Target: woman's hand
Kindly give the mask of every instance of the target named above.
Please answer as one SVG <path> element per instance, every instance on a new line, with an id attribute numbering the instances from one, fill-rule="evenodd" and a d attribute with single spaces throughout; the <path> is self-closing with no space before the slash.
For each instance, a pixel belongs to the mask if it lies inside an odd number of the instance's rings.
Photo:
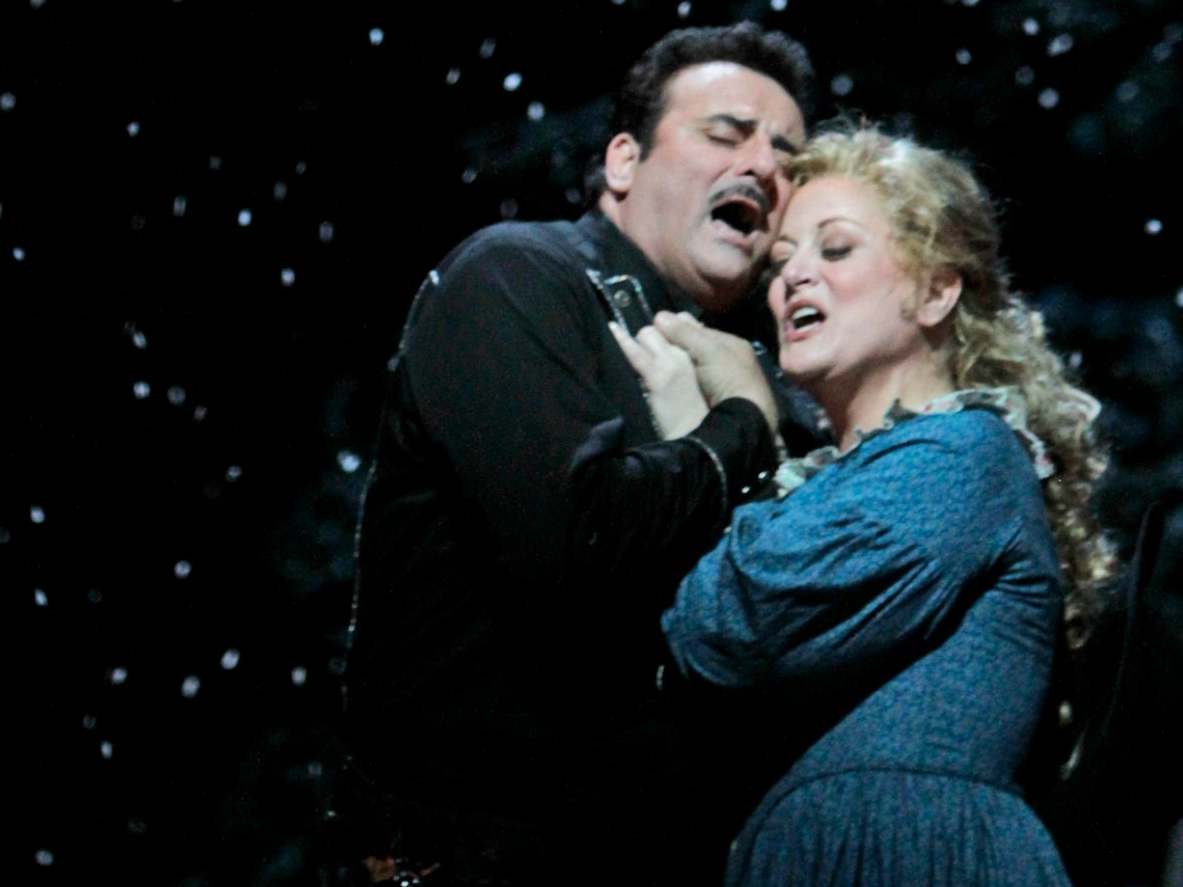
<path id="1" fill-rule="evenodd" d="M 695 429 L 707 415 L 709 408 L 697 382 L 693 362 L 686 351 L 668 342 L 662 334 L 650 325 L 640 330 L 635 339 L 615 323 L 609 323 L 609 327 L 626 357 L 640 378 L 652 413 L 660 434 L 666 440 L 682 437 Z"/>
<path id="2" fill-rule="evenodd" d="M 741 397 L 751 401 L 760 408 L 774 437 L 778 435 L 778 411 L 774 397 L 751 344 L 742 338 L 706 327 L 686 312 L 675 313 L 662 311 L 655 316 L 655 326 L 668 346 L 676 348 L 688 355 L 694 366 L 699 388 L 711 408 L 731 397 Z"/>

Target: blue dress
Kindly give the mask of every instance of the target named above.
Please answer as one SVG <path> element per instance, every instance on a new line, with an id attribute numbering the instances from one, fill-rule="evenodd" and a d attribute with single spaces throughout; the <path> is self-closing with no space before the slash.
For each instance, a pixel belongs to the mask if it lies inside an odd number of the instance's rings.
<path id="1" fill-rule="evenodd" d="M 1069 883 L 1053 843 L 1014 781 L 1045 705 L 1061 611 L 1058 564 L 1035 469 L 1021 439 L 996 409 L 974 408 L 972 401 L 955 412 L 913 416 L 869 436 L 785 497 L 737 508 L 728 535 L 687 577 L 661 623 L 679 669 L 723 686 L 762 687 L 788 711 L 824 697 L 830 715 L 764 798 L 733 844 L 726 877 L 728 885 L 1037 885 Z"/>

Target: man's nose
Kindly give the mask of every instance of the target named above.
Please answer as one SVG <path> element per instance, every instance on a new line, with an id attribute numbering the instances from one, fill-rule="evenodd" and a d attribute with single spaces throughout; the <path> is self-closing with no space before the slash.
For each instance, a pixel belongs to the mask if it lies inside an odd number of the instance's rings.
<path id="1" fill-rule="evenodd" d="M 756 131 L 746 140 L 742 156 L 743 174 L 751 175 L 759 181 L 775 204 L 776 198 L 776 178 L 781 169 L 770 137 L 764 132 Z"/>

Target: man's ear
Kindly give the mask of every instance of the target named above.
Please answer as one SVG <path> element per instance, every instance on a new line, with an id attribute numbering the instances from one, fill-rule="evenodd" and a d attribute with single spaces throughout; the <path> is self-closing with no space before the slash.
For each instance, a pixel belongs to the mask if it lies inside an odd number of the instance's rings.
<path id="1" fill-rule="evenodd" d="M 632 186 L 637 166 L 640 161 L 640 145 L 630 133 L 622 132 L 615 135 L 609 142 L 605 152 L 605 180 L 608 189 L 619 196 L 625 196 Z"/>
<path id="2" fill-rule="evenodd" d="M 922 326 L 931 328 L 937 326 L 950 315 L 959 300 L 962 290 L 962 278 L 960 273 L 951 268 L 943 268 L 933 273 L 930 278 L 927 292 L 921 301 L 916 316 L 917 322 Z"/>

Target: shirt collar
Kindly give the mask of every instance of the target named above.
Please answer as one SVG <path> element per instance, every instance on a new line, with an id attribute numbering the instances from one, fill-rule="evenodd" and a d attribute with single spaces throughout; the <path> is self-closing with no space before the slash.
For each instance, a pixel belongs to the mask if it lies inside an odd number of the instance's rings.
<path id="1" fill-rule="evenodd" d="M 819 448 L 802 457 L 783 460 L 778 468 L 775 479 L 779 497 L 784 497 L 827 466 L 850 455 L 864 442 L 887 432 L 901 423 L 920 416 L 956 413 L 966 409 L 984 409 L 1000 416 L 1024 445 L 1039 479 L 1046 480 L 1056 472 L 1054 461 L 1045 443 L 1027 427 L 1027 401 L 1015 386 L 963 389 L 937 397 L 917 410 L 906 409 L 897 400 L 889 407 L 879 427 L 866 431 L 858 431 L 855 445 L 845 452 L 832 445 Z M 1091 414 L 1094 419 L 1100 408 L 1095 400 L 1081 392 L 1081 396 L 1092 403 L 1084 406 L 1090 409 L 1097 407 Z"/>
<path id="2" fill-rule="evenodd" d="M 703 312 L 694 299 L 661 276 L 638 246 L 634 243 L 609 219 L 600 211 L 593 209 L 584 214 L 576 223 L 582 234 L 596 247 L 604 266 L 601 270 L 605 276 L 630 275 L 639 281 L 653 310 L 686 311 L 698 319 Z"/>

